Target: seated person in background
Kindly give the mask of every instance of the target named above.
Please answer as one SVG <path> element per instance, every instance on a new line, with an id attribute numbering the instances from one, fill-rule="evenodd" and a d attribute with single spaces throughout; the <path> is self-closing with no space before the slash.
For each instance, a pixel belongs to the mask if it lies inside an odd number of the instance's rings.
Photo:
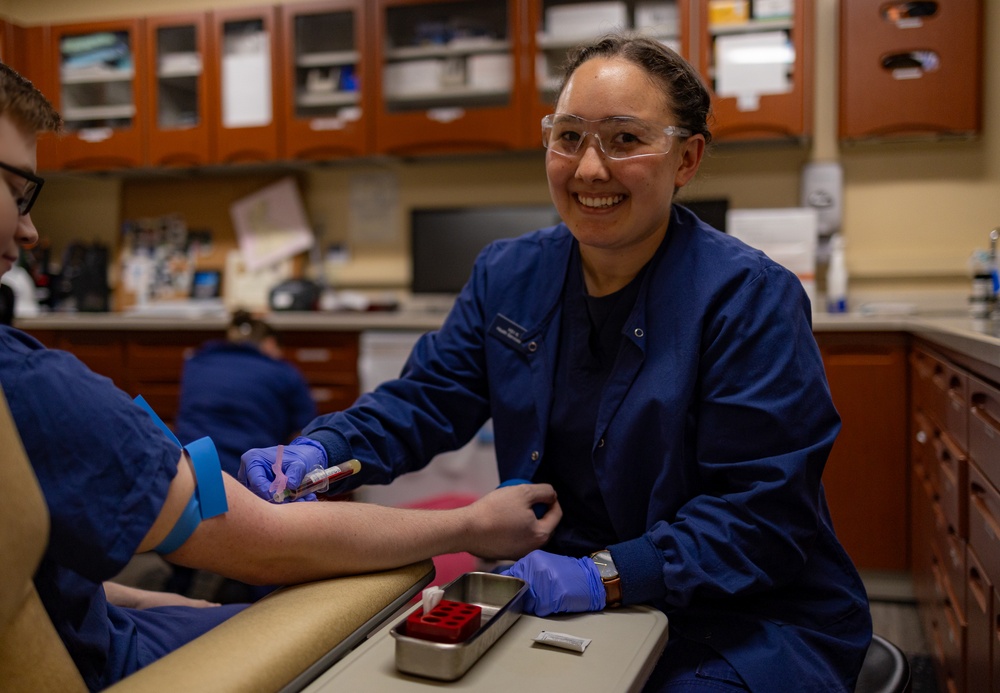
<path id="1" fill-rule="evenodd" d="M 236 311 L 228 328 L 225 340 L 212 341 L 204 345 L 184 363 L 176 428 L 176 436 L 185 444 L 206 436 L 211 437 L 218 451 L 223 470 L 236 477 L 242 453 L 248 449 L 272 444 L 276 441 L 287 442 L 316 415 L 317 410 L 304 378 L 293 365 L 282 360 L 277 334 L 271 326 L 243 311 Z"/>
<path id="2" fill-rule="evenodd" d="M 279 506 L 261 500 L 220 469 L 203 468 L 204 446 L 192 457 L 161 430 L 150 415 L 107 379 L 93 373 L 69 353 L 47 349 L 31 336 L 9 326 L 0 326 L 0 382 L 14 421 L 43 492 L 51 518 L 50 540 L 34 580 L 39 596 L 89 689 L 100 690 L 186 643 L 240 610 L 244 606 L 125 608 L 110 603 L 101 582 L 115 576 L 135 553 L 156 550 L 172 562 L 256 584 L 283 584 L 393 568 L 443 553 L 466 551 L 485 556 L 514 558 L 543 545 L 561 515 L 553 511 L 539 521 L 530 508 L 536 502 L 555 504 L 554 491 L 547 484 L 499 489 L 469 507 L 448 511 L 416 511 L 354 503 L 291 503 Z M 21 248 L 31 247 L 39 238 L 29 214 L 43 182 L 36 174 L 36 133 L 60 128 L 60 116 L 30 82 L 0 63 L 0 175 L 5 184 L 0 191 L 0 275 L 12 268 Z"/>

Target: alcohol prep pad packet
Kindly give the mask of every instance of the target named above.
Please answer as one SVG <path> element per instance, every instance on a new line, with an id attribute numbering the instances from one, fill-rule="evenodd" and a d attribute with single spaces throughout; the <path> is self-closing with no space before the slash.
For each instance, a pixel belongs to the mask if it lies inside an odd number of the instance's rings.
<path id="1" fill-rule="evenodd" d="M 567 634 L 549 631 L 542 631 L 533 640 L 537 643 L 581 653 L 583 653 L 592 640 Z"/>

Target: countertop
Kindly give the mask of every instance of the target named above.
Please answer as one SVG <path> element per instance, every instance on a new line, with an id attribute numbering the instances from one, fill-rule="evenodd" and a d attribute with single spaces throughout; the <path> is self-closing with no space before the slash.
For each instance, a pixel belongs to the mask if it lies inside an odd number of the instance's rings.
<path id="1" fill-rule="evenodd" d="M 976 320 L 958 314 L 950 315 L 871 315 L 859 313 L 836 314 L 814 313 L 813 328 L 815 332 L 905 332 L 1000 368 L 1000 323 Z M 397 311 L 337 312 L 274 312 L 266 318 L 278 331 L 363 331 L 367 330 L 424 331 L 435 329 L 441 325 L 446 315 L 442 310 L 402 310 Z M 27 330 L 108 330 L 219 331 L 225 329 L 228 318 L 223 314 L 186 316 L 170 315 L 141 315 L 125 313 L 67 313 L 63 314 L 44 314 L 36 317 L 16 319 L 15 326 Z"/>

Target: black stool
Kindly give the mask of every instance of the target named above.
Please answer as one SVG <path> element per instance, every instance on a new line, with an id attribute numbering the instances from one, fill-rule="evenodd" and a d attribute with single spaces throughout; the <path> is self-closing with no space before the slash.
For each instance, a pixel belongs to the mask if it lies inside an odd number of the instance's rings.
<path id="1" fill-rule="evenodd" d="M 910 668 L 906 655 L 895 645 L 879 635 L 874 634 L 858 679 L 855 693 L 909 693 L 911 686 Z"/>

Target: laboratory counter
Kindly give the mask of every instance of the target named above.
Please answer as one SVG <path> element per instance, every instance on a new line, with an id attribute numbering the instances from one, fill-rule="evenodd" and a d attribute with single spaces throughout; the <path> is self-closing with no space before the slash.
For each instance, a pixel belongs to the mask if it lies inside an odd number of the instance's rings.
<path id="1" fill-rule="evenodd" d="M 839 314 L 813 313 L 813 332 L 892 332 L 912 334 L 982 361 L 1000 366 L 1000 323 L 975 320 L 957 314 L 953 316 Z M 172 314 L 111 312 L 107 313 L 53 313 L 15 320 L 15 326 L 30 333 L 51 331 L 168 332 L 194 332 L 217 333 L 225 330 L 228 318 L 225 314 L 190 314 L 183 316 Z M 439 310 L 402 310 L 389 311 L 291 312 L 271 312 L 266 319 L 281 333 L 324 332 L 358 333 L 369 330 L 414 331 L 421 332 L 436 329 L 443 323 L 446 313 Z"/>

